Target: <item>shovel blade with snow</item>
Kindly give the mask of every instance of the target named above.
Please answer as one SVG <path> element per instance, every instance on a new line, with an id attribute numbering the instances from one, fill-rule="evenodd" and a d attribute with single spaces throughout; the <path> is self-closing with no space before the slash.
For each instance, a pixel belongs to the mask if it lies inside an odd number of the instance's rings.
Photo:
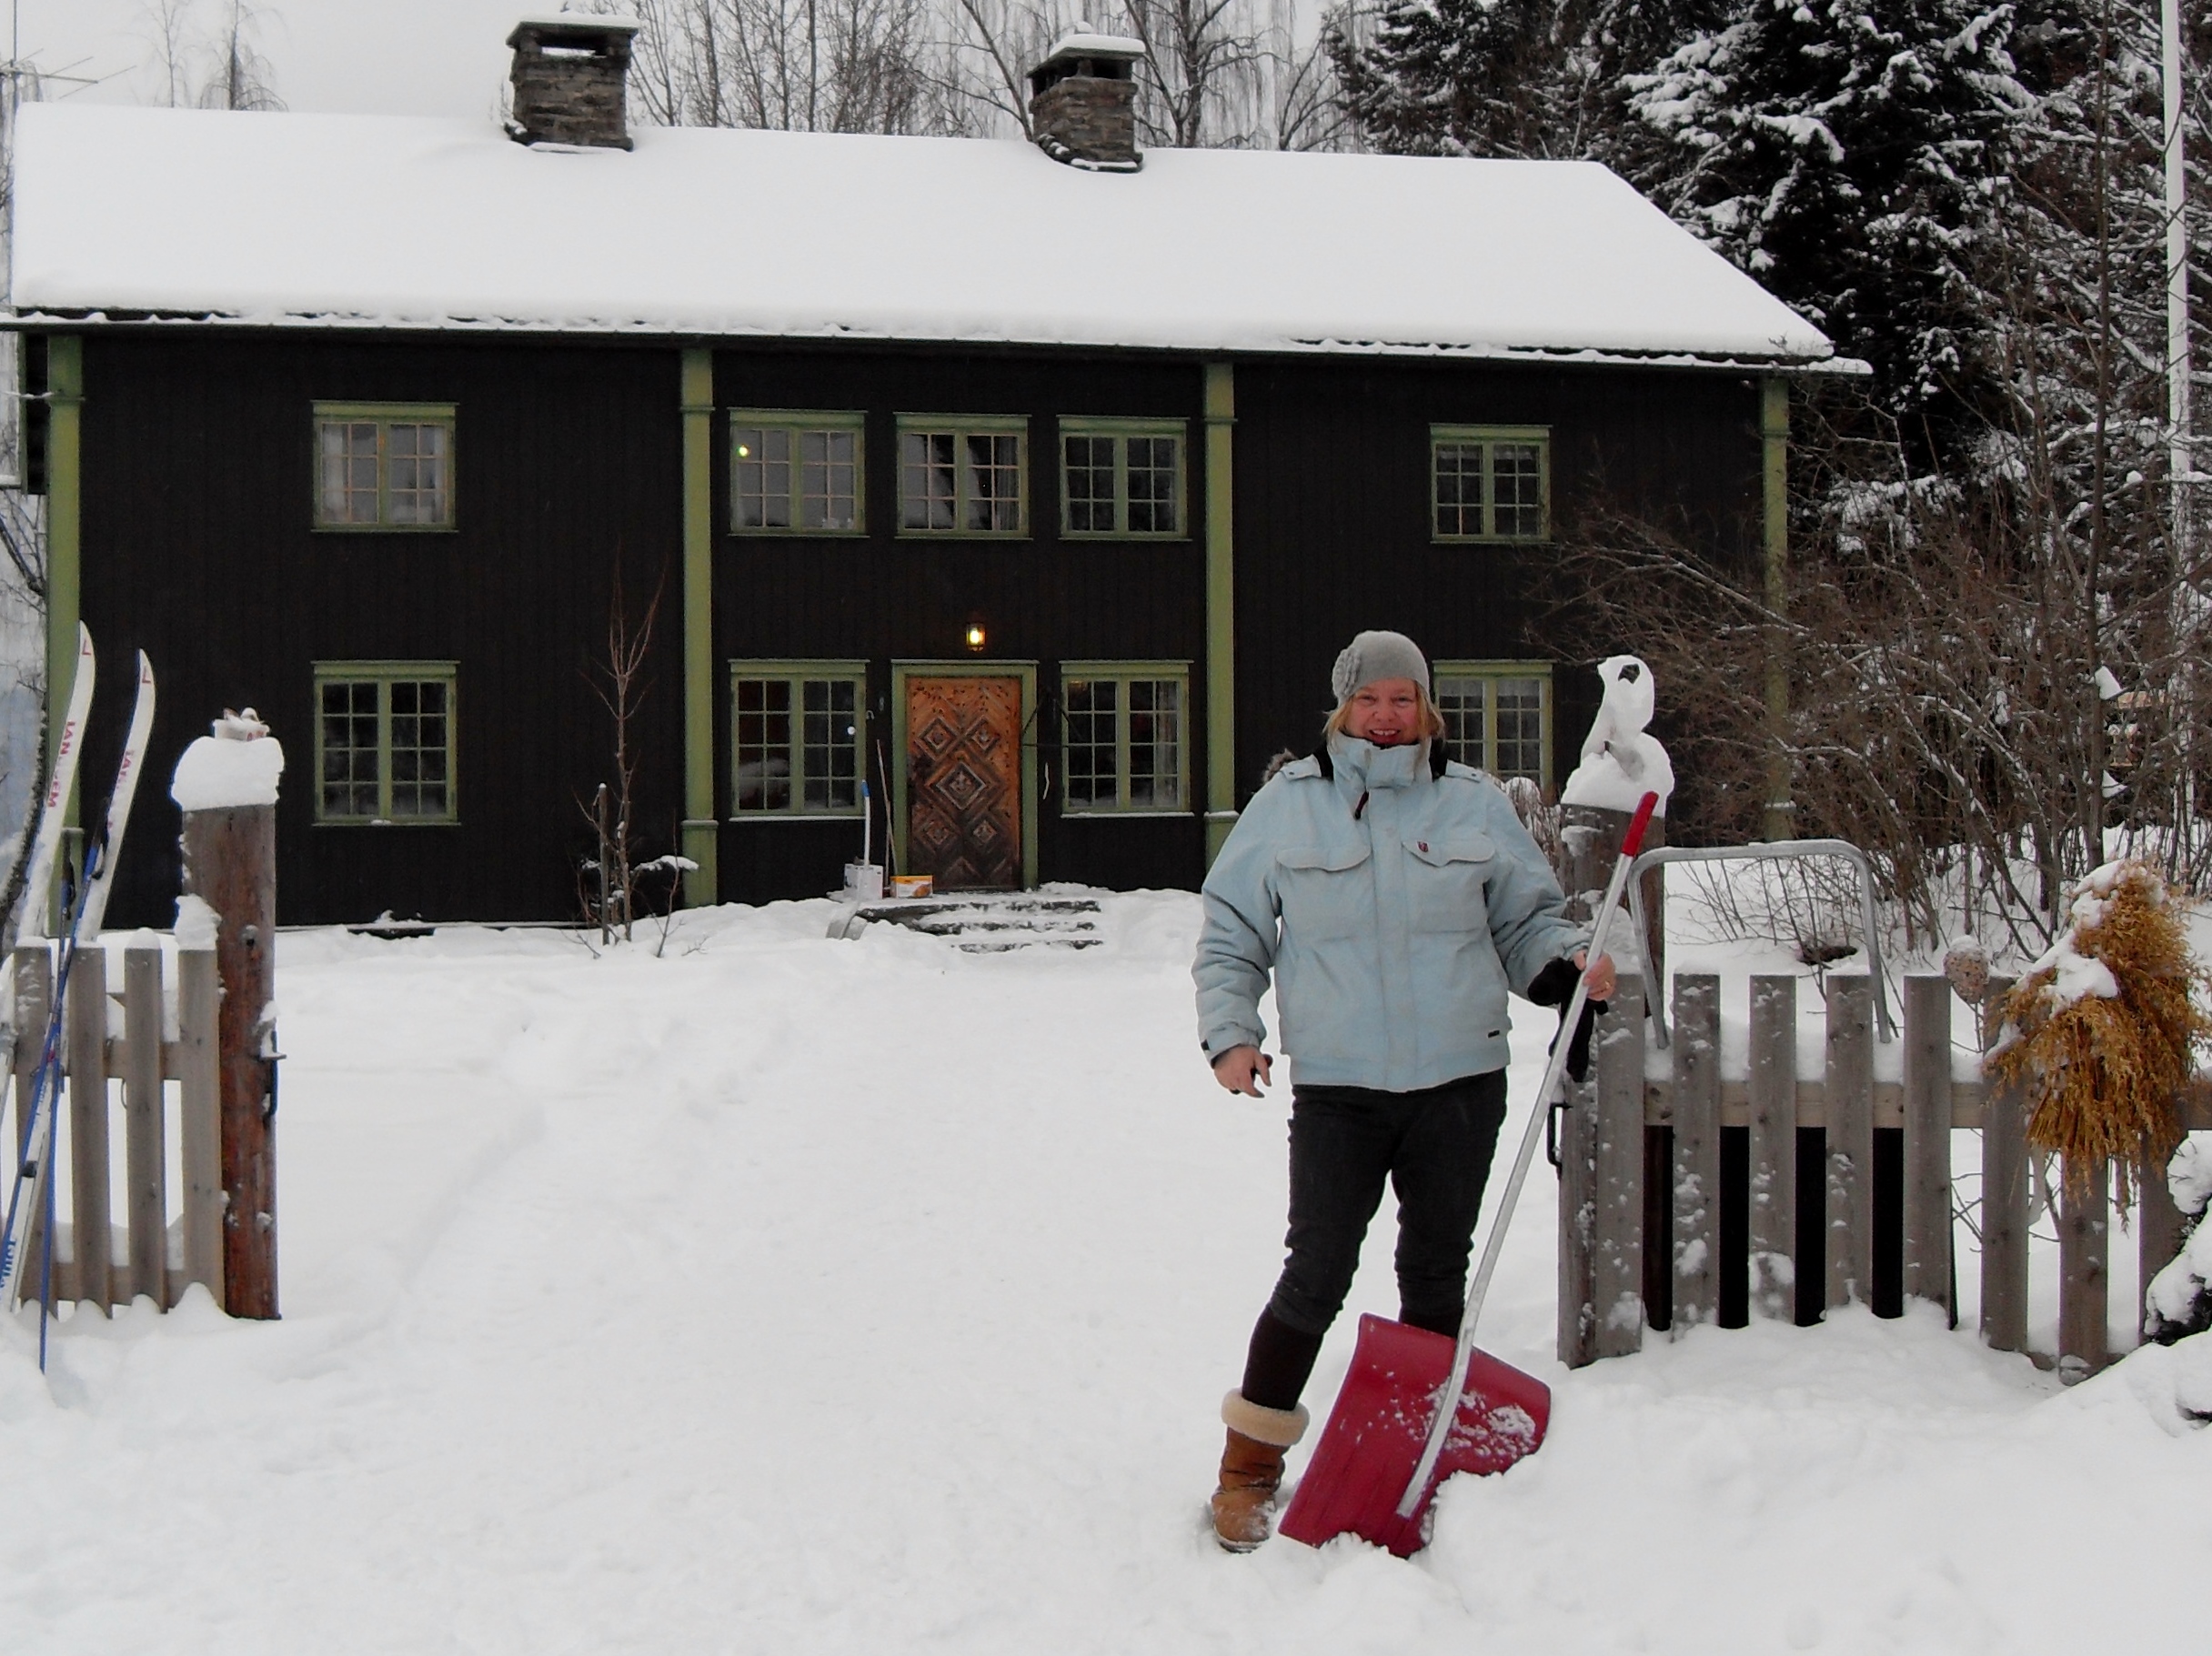
<path id="1" fill-rule="evenodd" d="M 1362 1318 L 1353 1360 L 1311 1462 L 1277 1528 L 1279 1533 L 1312 1546 L 1348 1531 L 1405 1558 L 1424 1545 L 1423 1521 L 1435 1489 L 1453 1472 L 1501 1472 L 1540 1445 L 1549 1419 L 1550 1393 L 1541 1382 L 1473 1348 L 1473 1333 L 1520 1192 L 1528 1173 L 1588 995 L 1587 979 L 1577 979 L 1470 1292 L 1457 1340 L 1370 1315 Z M 1586 949 L 1591 962 L 1598 958 L 1659 796 L 1646 792 L 1630 822 Z"/>
<path id="2" fill-rule="evenodd" d="M 1443 1480 L 1462 1471 L 1481 1475 L 1502 1471 L 1539 1447 L 1548 1426 L 1552 1394 L 1543 1382 L 1477 1350 L 1472 1350 L 1453 1426 L 1410 1516 L 1397 1510 L 1422 1458 L 1435 1405 L 1453 1378 L 1456 1343 L 1447 1336 L 1371 1315 L 1362 1316 L 1352 1363 L 1310 1463 L 1278 1526 L 1279 1534 L 1313 1546 L 1349 1531 L 1403 1558 L 1422 1549 L 1430 1499 Z"/>

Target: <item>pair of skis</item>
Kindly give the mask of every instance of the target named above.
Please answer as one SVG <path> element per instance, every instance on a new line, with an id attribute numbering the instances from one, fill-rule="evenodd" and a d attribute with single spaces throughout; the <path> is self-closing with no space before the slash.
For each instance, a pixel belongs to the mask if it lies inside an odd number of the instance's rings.
<path id="1" fill-rule="evenodd" d="M 0 1310 L 19 1270 L 34 1215 L 44 1215 L 39 1367 L 45 1368 L 54 1229 L 52 1165 L 55 1125 L 61 1090 L 63 1039 L 68 987 L 78 946 L 99 936 L 116 866 L 151 732 L 156 691 L 150 662 L 140 651 L 133 715 L 101 831 L 88 842 L 80 874 L 65 905 L 53 993 L 31 1085 L 20 1109 L 17 1169 L 0 1230 Z M 19 937 L 42 938 L 96 675 L 96 661 L 89 631 L 80 622 L 75 673 L 33 841 L 23 893 Z"/>

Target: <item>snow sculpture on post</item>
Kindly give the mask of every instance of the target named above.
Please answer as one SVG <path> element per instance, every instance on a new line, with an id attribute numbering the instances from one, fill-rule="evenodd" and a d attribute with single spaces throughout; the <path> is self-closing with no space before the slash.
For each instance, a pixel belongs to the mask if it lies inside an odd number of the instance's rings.
<path id="1" fill-rule="evenodd" d="M 274 1148 L 277 1059 L 274 989 L 276 898 L 275 810 L 284 762 L 282 748 L 251 708 L 216 719 L 212 736 L 196 739 L 179 760 L 170 793 L 184 813 L 184 898 L 179 919 L 212 927 L 222 994 L 218 1023 L 221 1179 L 225 1196 L 222 1245 L 223 1306 L 232 1317 L 274 1319 L 278 1316 Z"/>
<path id="2" fill-rule="evenodd" d="M 1603 691 L 1599 711 L 1583 744 L 1581 760 L 1562 791 L 1560 880 L 1583 918 L 1591 918 L 1631 818 L 1644 792 L 1655 793 L 1660 800 L 1644 840 L 1646 848 L 1665 844 L 1664 818 L 1675 778 L 1664 747 L 1646 730 L 1655 707 L 1655 681 L 1647 664 L 1633 655 L 1615 655 L 1598 665 Z M 1642 893 L 1650 933 L 1639 941 L 1654 984 L 1664 981 L 1664 869 L 1645 873 Z"/>

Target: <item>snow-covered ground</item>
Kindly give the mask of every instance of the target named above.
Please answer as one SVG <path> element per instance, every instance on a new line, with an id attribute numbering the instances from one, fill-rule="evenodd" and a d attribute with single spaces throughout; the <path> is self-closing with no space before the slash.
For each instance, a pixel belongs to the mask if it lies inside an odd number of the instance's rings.
<path id="1" fill-rule="evenodd" d="M 1223 1556 L 1202 1528 L 1226 1390 L 1280 1257 L 1284 1104 L 1222 1095 L 1195 1051 L 1187 971 L 1196 901 L 1172 893 L 1110 899 L 1102 949 L 975 958 L 888 927 L 827 943 L 825 903 L 691 916 L 659 959 L 642 944 L 598 958 L 561 934 L 452 928 L 407 942 L 287 933 L 278 979 L 287 1062 L 279 1134 L 284 1321 L 233 1325 L 205 1302 L 64 1321 L 42 1380 L 29 1314 L 0 1324 L 0 1632 L 11 1651 L 1063 1652 L 2066 1651 L 2191 1640 L 2212 1532 L 2212 1434 L 2182 1425 L 2170 1395 L 2191 1349 L 2145 1352 L 2073 1391 L 1921 1310 L 1896 1324 L 1849 1313 L 1817 1330 L 1709 1330 L 1569 1375 L 1553 1363 L 1553 1189 L 1540 1168 L 1494 1293 L 1484 1344 L 1556 1389 L 1548 1445 L 1505 1477 L 1447 1488 L 1433 1547 L 1408 1563 L 1351 1542 Z M 1387 1215 L 1372 1242 L 1352 1309 L 1393 1310 Z M 1522 1008 L 1514 1081 L 1524 1109 L 1550 1017 Z M 1325 1409 L 1350 1350 L 1349 1314 L 1326 1350 L 1310 1400 Z"/>

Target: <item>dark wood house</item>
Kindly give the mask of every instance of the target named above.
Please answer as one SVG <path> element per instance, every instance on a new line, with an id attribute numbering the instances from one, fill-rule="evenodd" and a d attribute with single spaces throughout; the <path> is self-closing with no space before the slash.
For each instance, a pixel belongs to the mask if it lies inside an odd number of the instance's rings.
<path id="1" fill-rule="evenodd" d="M 757 900 L 830 890 L 863 835 L 949 886 L 1191 886 L 1275 750 L 1312 745 L 1334 652 L 1361 627 L 1402 627 L 1433 657 L 1456 754 L 1494 771 L 1563 776 L 1587 677 L 1531 656 L 1521 595 L 1560 525 L 1602 489 L 1687 517 L 1723 555 L 1753 557 L 1777 534 L 1785 376 L 1829 357 L 1825 338 L 1596 166 L 1134 149 L 1125 42 L 1071 36 L 1035 75 L 1040 143 L 624 127 L 624 28 L 581 18 L 518 27 L 511 128 L 442 120 L 30 106 L 18 129 L 14 326 L 25 335 L 37 486 L 49 495 L 54 638 L 87 621 L 108 663 L 145 647 L 162 677 L 157 771 L 222 708 L 256 707 L 287 747 L 279 849 L 286 919 L 568 916 L 592 836 L 578 805 L 614 773 L 614 728 L 593 687 L 618 606 L 634 630 L 660 593 L 635 744 L 640 846 L 689 856 L 689 900 Z M 174 806 L 146 788 L 113 912 L 118 923 L 162 921 L 176 890 Z M 122 719 L 110 697 L 87 747 L 86 777 L 105 778 Z"/>

